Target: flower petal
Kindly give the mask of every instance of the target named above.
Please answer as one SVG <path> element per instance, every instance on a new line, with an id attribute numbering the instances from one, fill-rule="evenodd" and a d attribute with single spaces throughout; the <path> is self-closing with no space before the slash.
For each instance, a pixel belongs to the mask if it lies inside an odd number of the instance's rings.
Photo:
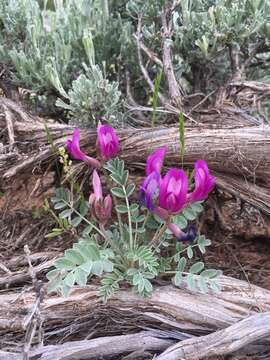
<path id="1" fill-rule="evenodd" d="M 190 197 L 192 202 L 201 201 L 206 199 L 211 191 L 212 191 L 215 185 L 216 180 L 214 176 L 210 175 L 209 170 L 207 164 L 204 160 L 198 160 L 195 164 L 194 178 L 195 180 L 195 188 Z"/>
<path id="2" fill-rule="evenodd" d="M 157 172 L 152 172 L 151 174 L 147 176 L 143 184 L 141 185 L 140 190 L 140 199 L 143 205 L 147 207 L 150 211 L 153 211 L 155 207 L 154 202 L 155 198 L 157 195 L 159 188 L 160 178 L 160 174 Z"/>
<path id="3" fill-rule="evenodd" d="M 96 199 L 101 199 L 102 197 L 102 188 L 100 178 L 96 170 L 94 170 L 93 173 L 93 188 Z"/>
<path id="4" fill-rule="evenodd" d="M 150 155 L 148 156 L 147 160 L 146 171 L 146 175 L 150 175 L 153 171 L 160 173 L 161 170 L 163 165 L 165 155 L 167 150 L 167 146 L 165 146 L 155 151 Z"/>
<path id="5" fill-rule="evenodd" d="M 176 169 L 172 168 L 166 173 L 165 177 L 160 181 L 160 187 L 159 206 L 167 210 L 172 214 L 177 213 L 183 208 L 186 203 L 187 198 L 188 182 L 187 176 L 183 170 Z"/>
<path id="6" fill-rule="evenodd" d="M 99 122 L 98 127 L 98 141 L 99 151 L 101 155 L 102 159 L 106 161 L 112 158 L 116 157 L 120 149 L 118 137 L 117 136 L 114 129 L 111 126 L 107 125 L 102 125 Z"/>
<path id="7" fill-rule="evenodd" d="M 101 165 L 99 161 L 93 158 L 88 156 L 83 152 L 80 149 L 79 141 L 80 137 L 80 133 L 78 128 L 75 128 L 73 134 L 72 140 L 68 139 L 66 143 L 67 150 L 73 159 L 83 161 L 89 165 L 94 167 L 98 169 Z"/>

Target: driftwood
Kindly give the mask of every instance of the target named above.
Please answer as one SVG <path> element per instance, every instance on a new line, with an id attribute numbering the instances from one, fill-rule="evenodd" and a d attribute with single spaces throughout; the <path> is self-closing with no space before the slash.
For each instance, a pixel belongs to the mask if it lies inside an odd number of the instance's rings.
<path id="1" fill-rule="evenodd" d="M 232 125 L 230 120 L 229 125 L 225 122 L 222 128 L 202 124 L 186 128 L 184 165 L 193 167 L 194 161 L 200 158 L 205 159 L 216 176 L 218 186 L 245 200 L 266 213 L 270 215 L 270 192 L 269 188 L 270 162 L 269 156 L 270 144 L 270 126 L 266 125 L 254 126 Z M 4 110 L 0 119 L 0 128 L 7 129 L 2 152 L 0 147 L 0 171 L 2 175 L 0 179 L 0 186 L 4 189 L 11 186 L 12 180 L 19 176 L 23 179 L 24 175 L 35 169 L 46 169 L 54 157 L 52 146 L 48 142 L 48 136 L 44 128 L 44 120 L 27 115 L 18 105 L 9 100 L 0 99 L 0 105 Z M 171 128 L 139 129 L 128 129 L 119 131 L 122 149 L 121 156 L 128 163 L 130 168 L 143 170 L 146 158 L 150 151 L 158 147 L 168 145 L 166 160 L 166 165 L 179 166 L 179 134 L 177 128 Z M 56 149 L 65 144 L 66 139 L 70 137 L 73 131 L 73 127 L 49 122 L 48 127 Z M 81 132 L 81 146 L 88 154 L 95 155 L 96 131 L 86 130 Z M 9 113 L 8 122 L 5 116 Z"/>
<path id="2" fill-rule="evenodd" d="M 189 339 L 181 342 L 169 348 L 162 354 L 155 359 L 157 360 L 177 360 L 181 359 L 190 360 L 199 360 L 211 356 L 224 355 L 229 354 L 259 340 L 261 341 L 267 337 L 269 342 L 270 330 L 270 312 L 259 314 L 247 318 L 223 330 L 218 331 L 212 334 L 196 338 Z"/>
<path id="3" fill-rule="evenodd" d="M 189 345 L 196 338 L 186 339 L 191 335 L 204 335 L 196 339 L 201 347 L 202 354 L 207 354 L 207 345 L 217 345 L 221 352 L 226 341 L 232 340 L 231 352 L 258 339 L 257 334 L 262 334 L 258 344 L 269 350 L 269 339 L 265 338 L 269 335 L 269 321 L 265 328 L 265 319 L 269 320 L 270 304 L 270 291 L 258 287 L 239 280 L 223 276 L 220 280 L 222 291 L 218 294 L 203 294 L 190 292 L 184 287 L 178 288 L 171 286 L 157 287 L 150 298 L 140 297 L 127 290 L 120 291 L 106 304 L 102 304 L 97 297 L 97 290 L 96 286 L 76 287 L 66 299 L 56 294 L 46 296 L 41 306 L 41 314 L 43 321 L 44 339 L 47 343 L 51 338 L 55 341 L 64 339 L 69 342 L 69 335 L 77 334 L 80 338 L 104 336 L 114 336 L 130 334 L 130 332 L 153 331 L 159 330 L 159 334 L 152 333 L 153 337 L 175 340 L 184 339 L 182 343 L 176 345 L 177 352 L 183 344 L 184 349 L 190 349 Z M 16 334 L 17 341 L 22 343 L 25 329 L 36 299 L 35 292 L 27 290 L 20 296 L 14 291 L 0 294 L 0 336 L 1 334 L 0 347 L 4 349 L 7 334 Z M 237 331 L 242 329 L 246 323 L 246 334 L 253 334 L 244 338 L 239 335 L 239 341 L 236 340 Z M 69 349 L 77 348 L 75 343 L 67 347 Z M 44 354 L 44 359 L 48 359 L 42 349 L 36 350 Z M 66 357 L 65 359 L 76 359 L 76 357 Z M 228 328 L 223 334 L 218 332 Z M 134 348 L 129 348 L 126 342 L 127 348 L 134 352 Z M 260 318 L 257 313 L 264 313 Z M 229 331 L 231 325 L 235 326 Z M 88 354 L 90 359 L 91 350 Z"/>
<path id="4" fill-rule="evenodd" d="M 93 360 L 116 356 L 125 353 L 130 353 L 134 355 L 130 359 L 137 359 L 145 353 L 150 351 L 155 352 L 159 352 L 165 349 L 174 343 L 173 340 L 157 338 L 150 332 L 142 332 L 134 334 L 106 337 L 102 337 L 97 339 L 67 342 L 61 345 L 50 345 L 39 348 L 41 349 L 34 350 L 29 353 L 29 360 L 33 359 L 48 360 Z M 0 353 L 0 360 L 23 360 L 22 355 L 6 352 Z"/>

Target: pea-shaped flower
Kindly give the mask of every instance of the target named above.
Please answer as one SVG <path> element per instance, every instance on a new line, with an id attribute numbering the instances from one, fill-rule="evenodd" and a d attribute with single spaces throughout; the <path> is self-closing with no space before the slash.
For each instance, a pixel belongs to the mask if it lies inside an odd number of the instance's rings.
<path id="1" fill-rule="evenodd" d="M 94 192 L 90 195 L 89 199 L 89 203 L 91 208 L 91 214 L 94 219 L 98 222 L 104 226 L 111 217 L 112 207 L 112 199 L 110 195 L 108 195 L 104 198 L 103 199 L 102 188 L 100 178 L 97 172 L 94 169 L 93 176 L 93 188 Z"/>
<path id="2" fill-rule="evenodd" d="M 101 165 L 99 161 L 93 158 L 88 156 L 83 152 L 81 151 L 79 143 L 80 135 L 79 129 L 75 127 L 73 134 L 72 140 L 70 139 L 67 140 L 66 143 L 67 150 L 73 159 L 82 161 L 91 166 L 96 167 L 94 168 L 99 168 Z"/>
<path id="3" fill-rule="evenodd" d="M 159 185 L 161 177 L 159 173 L 155 171 L 153 172 L 147 176 L 140 188 L 140 199 L 141 203 L 151 211 L 153 211 L 155 207 L 155 201 L 157 198 L 159 191 Z"/>
<path id="4" fill-rule="evenodd" d="M 204 160 L 199 160 L 195 162 L 194 178 L 195 180 L 195 186 L 194 190 L 190 195 L 191 202 L 201 201 L 206 199 L 211 191 L 212 191 L 215 185 L 216 180 L 214 176 L 210 175 L 209 170 L 207 164 Z"/>
<path id="5" fill-rule="evenodd" d="M 187 199 L 188 183 L 188 179 L 184 171 L 182 170 L 172 168 L 168 171 L 164 177 L 160 182 L 159 205 L 162 208 L 166 210 L 171 214 L 177 214 L 182 210 L 186 203 Z"/>
<path id="6" fill-rule="evenodd" d="M 100 154 L 103 160 L 107 161 L 108 160 L 112 158 L 116 157 L 120 149 L 119 142 L 118 138 L 115 131 L 111 126 L 107 125 L 101 125 L 101 123 L 99 123 L 98 128 L 98 145 Z"/>
<path id="7" fill-rule="evenodd" d="M 147 159 L 146 170 L 146 175 L 150 175 L 153 171 L 160 173 L 163 165 L 164 159 L 167 149 L 166 145 L 165 147 L 155 150 L 151 155 L 149 155 Z"/>

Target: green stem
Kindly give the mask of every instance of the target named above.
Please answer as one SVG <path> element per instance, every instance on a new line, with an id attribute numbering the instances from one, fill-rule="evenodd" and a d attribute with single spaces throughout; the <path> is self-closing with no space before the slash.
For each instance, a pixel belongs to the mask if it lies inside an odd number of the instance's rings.
<path id="1" fill-rule="evenodd" d="M 179 271 L 165 271 L 160 274 L 175 274 Z M 185 275 L 191 274 L 188 272 L 180 272 Z M 195 274 L 193 275 L 197 275 L 199 274 Z"/>
<path id="2" fill-rule="evenodd" d="M 190 245 L 184 248 L 184 249 L 176 253 L 175 255 L 180 254 L 188 250 L 186 249 L 189 247 L 193 248 L 199 245 L 197 244 L 193 244 L 195 245 Z"/>
<path id="3" fill-rule="evenodd" d="M 161 236 L 163 235 L 167 228 L 167 226 L 170 221 L 170 219 L 168 219 L 158 231 L 157 230 L 152 240 L 149 245 L 150 247 L 155 246 Z"/>
<path id="4" fill-rule="evenodd" d="M 103 225 L 100 225 L 100 229 L 87 219 L 83 216 L 67 202 L 63 199 L 61 200 L 75 213 L 83 219 L 86 223 L 90 225 L 105 239 L 118 254 L 122 257 L 122 253 L 120 249 L 112 240 L 112 239 L 107 236 L 106 231 Z"/>
<path id="5" fill-rule="evenodd" d="M 92 226 L 101 236 L 107 240 L 105 235 L 104 235 L 100 229 L 87 219 L 83 216 L 74 208 L 69 203 L 63 199 L 60 200 L 67 205 L 70 209 L 84 220 L 87 224 Z"/>
<path id="6" fill-rule="evenodd" d="M 100 229 L 103 235 L 106 240 L 110 245 L 115 252 L 117 252 L 122 258 L 122 253 L 119 247 L 115 243 L 109 236 L 107 236 L 106 230 L 103 225 L 100 224 Z"/>
<path id="7" fill-rule="evenodd" d="M 122 186 L 123 191 L 125 195 L 126 205 L 128 211 L 128 215 L 129 231 L 130 247 L 130 249 L 133 249 L 133 237 L 132 226 L 131 215 L 129 201 L 127 195 L 125 186 Z"/>
<path id="8" fill-rule="evenodd" d="M 118 222 L 119 228 L 120 236 L 122 240 L 123 242 L 124 240 L 123 224 L 121 214 L 117 211 L 116 210 Z M 118 204 L 117 200 L 115 196 L 113 196 L 114 201 L 116 205 Z"/>

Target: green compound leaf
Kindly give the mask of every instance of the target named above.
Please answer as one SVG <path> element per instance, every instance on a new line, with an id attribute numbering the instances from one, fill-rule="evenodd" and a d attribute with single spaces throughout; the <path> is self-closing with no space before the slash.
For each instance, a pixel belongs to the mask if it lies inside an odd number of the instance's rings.
<path id="1" fill-rule="evenodd" d="M 194 264 L 193 264 L 189 270 L 190 273 L 193 274 L 197 274 L 201 272 L 204 268 L 204 263 L 202 262 L 198 262 Z"/>
<path id="2" fill-rule="evenodd" d="M 127 198 L 128 197 L 130 197 L 134 191 L 135 189 L 135 184 L 132 183 L 128 185 L 126 189 Z"/>
<path id="3" fill-rule="evenodd" d="M 208 288 L 207 283 L 205 278 L 201 276 L 199 276 L 198 281 L 198 285 L 202 293 L 206 294 L 208 292 Z"/>
<path id="4" fill-rule="evenodd" d="M 204 270 L 200 275 L 206 278 L 211 279 L 215 278 L 221 275 L 222 275 L 222 271 L 214 269 L 206 269 L 208 270 Z"/>
<path id="5" fill-rule="evenodd" d="M 73 272 L 71 272 L 65 277 L 64 282 L 64 284 L 68 286 L 68 287 L 72 287 L 74 285 L 75 281 L 75 277 Z"/>
<path id="6" fill-rule="evenodd" d="M 177 271 L 174 277 L 174 282 L 176 286 L 179 286 L 183 280 L 183 277 L 182 272 L 178 271 Z"/>
<path id="7" fill-rule="evenodd" d="M 116 205 L 116 206 L 115 208 L 118 213 L 122 213 L 123 214 L 128 212 L 128 209 L 126 205 Z"/>
<path id="8" fill-rule="evenodd" d="M 182 215 L 188 220 L 192 221 L 196 219 L 197 215 L 192 209 L 190 206 L 189 208 L 187 208 L 182 211 Z"/>
<path id="9" fill-rule="evenodd" d="M 130 212 L 133 213 L 137 211 L 138 211 L 139 206 L 137 205 L 139 204 L 132 204 L 130 207 Z"/>
<path id="10" fill-rule="evenodd" d="M 87 282 L 88 274 L 79 267 L 80 268 L 77 268 L 74 272 L 75 281 L 78 285 L 83 286 L 85 286 Z"/>
<path id="11" fill-rule="evenodd" d="M 187 251 L 187 255 L 189 259 L 192 259 L 193 255 L 193 250 L 191 246 L 188 246 Z"/>
<path id="12" fill-rule="evenodd" d="M 59 210 L 67 207 L 68 206 L 64 203 L 60 201 L 61 202 L 56 202 L 54 205 L 54 209 Z"/>
<path id="13" fill-rule="evenodd" d="M 210 282 L 210 287 L 213 291 L 215 293 L 220 293 L 221 291 L 221 287 L 217 282 L 213 281 Z"/>
<path id="14" fill-rule="evenodd" d="M 59 214 L 59 217 L 62 219 L 68 218 L 73 212 L 73 210 L 71 209 L 67 209 L 63 211 Z"/>
<path id="15" fill-rule="evenodd" d="M 186 264 L 187 262 L 185 257 L 183 257 L 179 260 L 177 268 L 178 272 L 183 272 L 186 266 Z"/>
<path id="16" fill-rule="evenodd" d="M 74 249 L 69 249 L 65 251 L 64 256 L 67 260 L 71 261 L 74 265 L 80 265 L 85 262 L 83 255 L 78 251 L 73 248 Z"/>
<path id="17" fill-rule="evenodd" d="M 125 198 L 125 195 L 126 197 L 124 190 L 122 188 L 114 187 L 116 188 L 112 188 L 111 191 L 114 196 L 121 198 Z"/>
<path id="18" fill-rule="evenodd" d="M 194 291 L 196 290 L 195 276 L 194 275 L 189 273 L 185 279 L 189 290 Z"/>
<path id="19" fill-rule="evenodd" d="M 70 223 L 73 227 L 75 227 L 79 226 L 83 219 L 81 218 L 83 217 L 77 216 L 71 220 Z"/>

